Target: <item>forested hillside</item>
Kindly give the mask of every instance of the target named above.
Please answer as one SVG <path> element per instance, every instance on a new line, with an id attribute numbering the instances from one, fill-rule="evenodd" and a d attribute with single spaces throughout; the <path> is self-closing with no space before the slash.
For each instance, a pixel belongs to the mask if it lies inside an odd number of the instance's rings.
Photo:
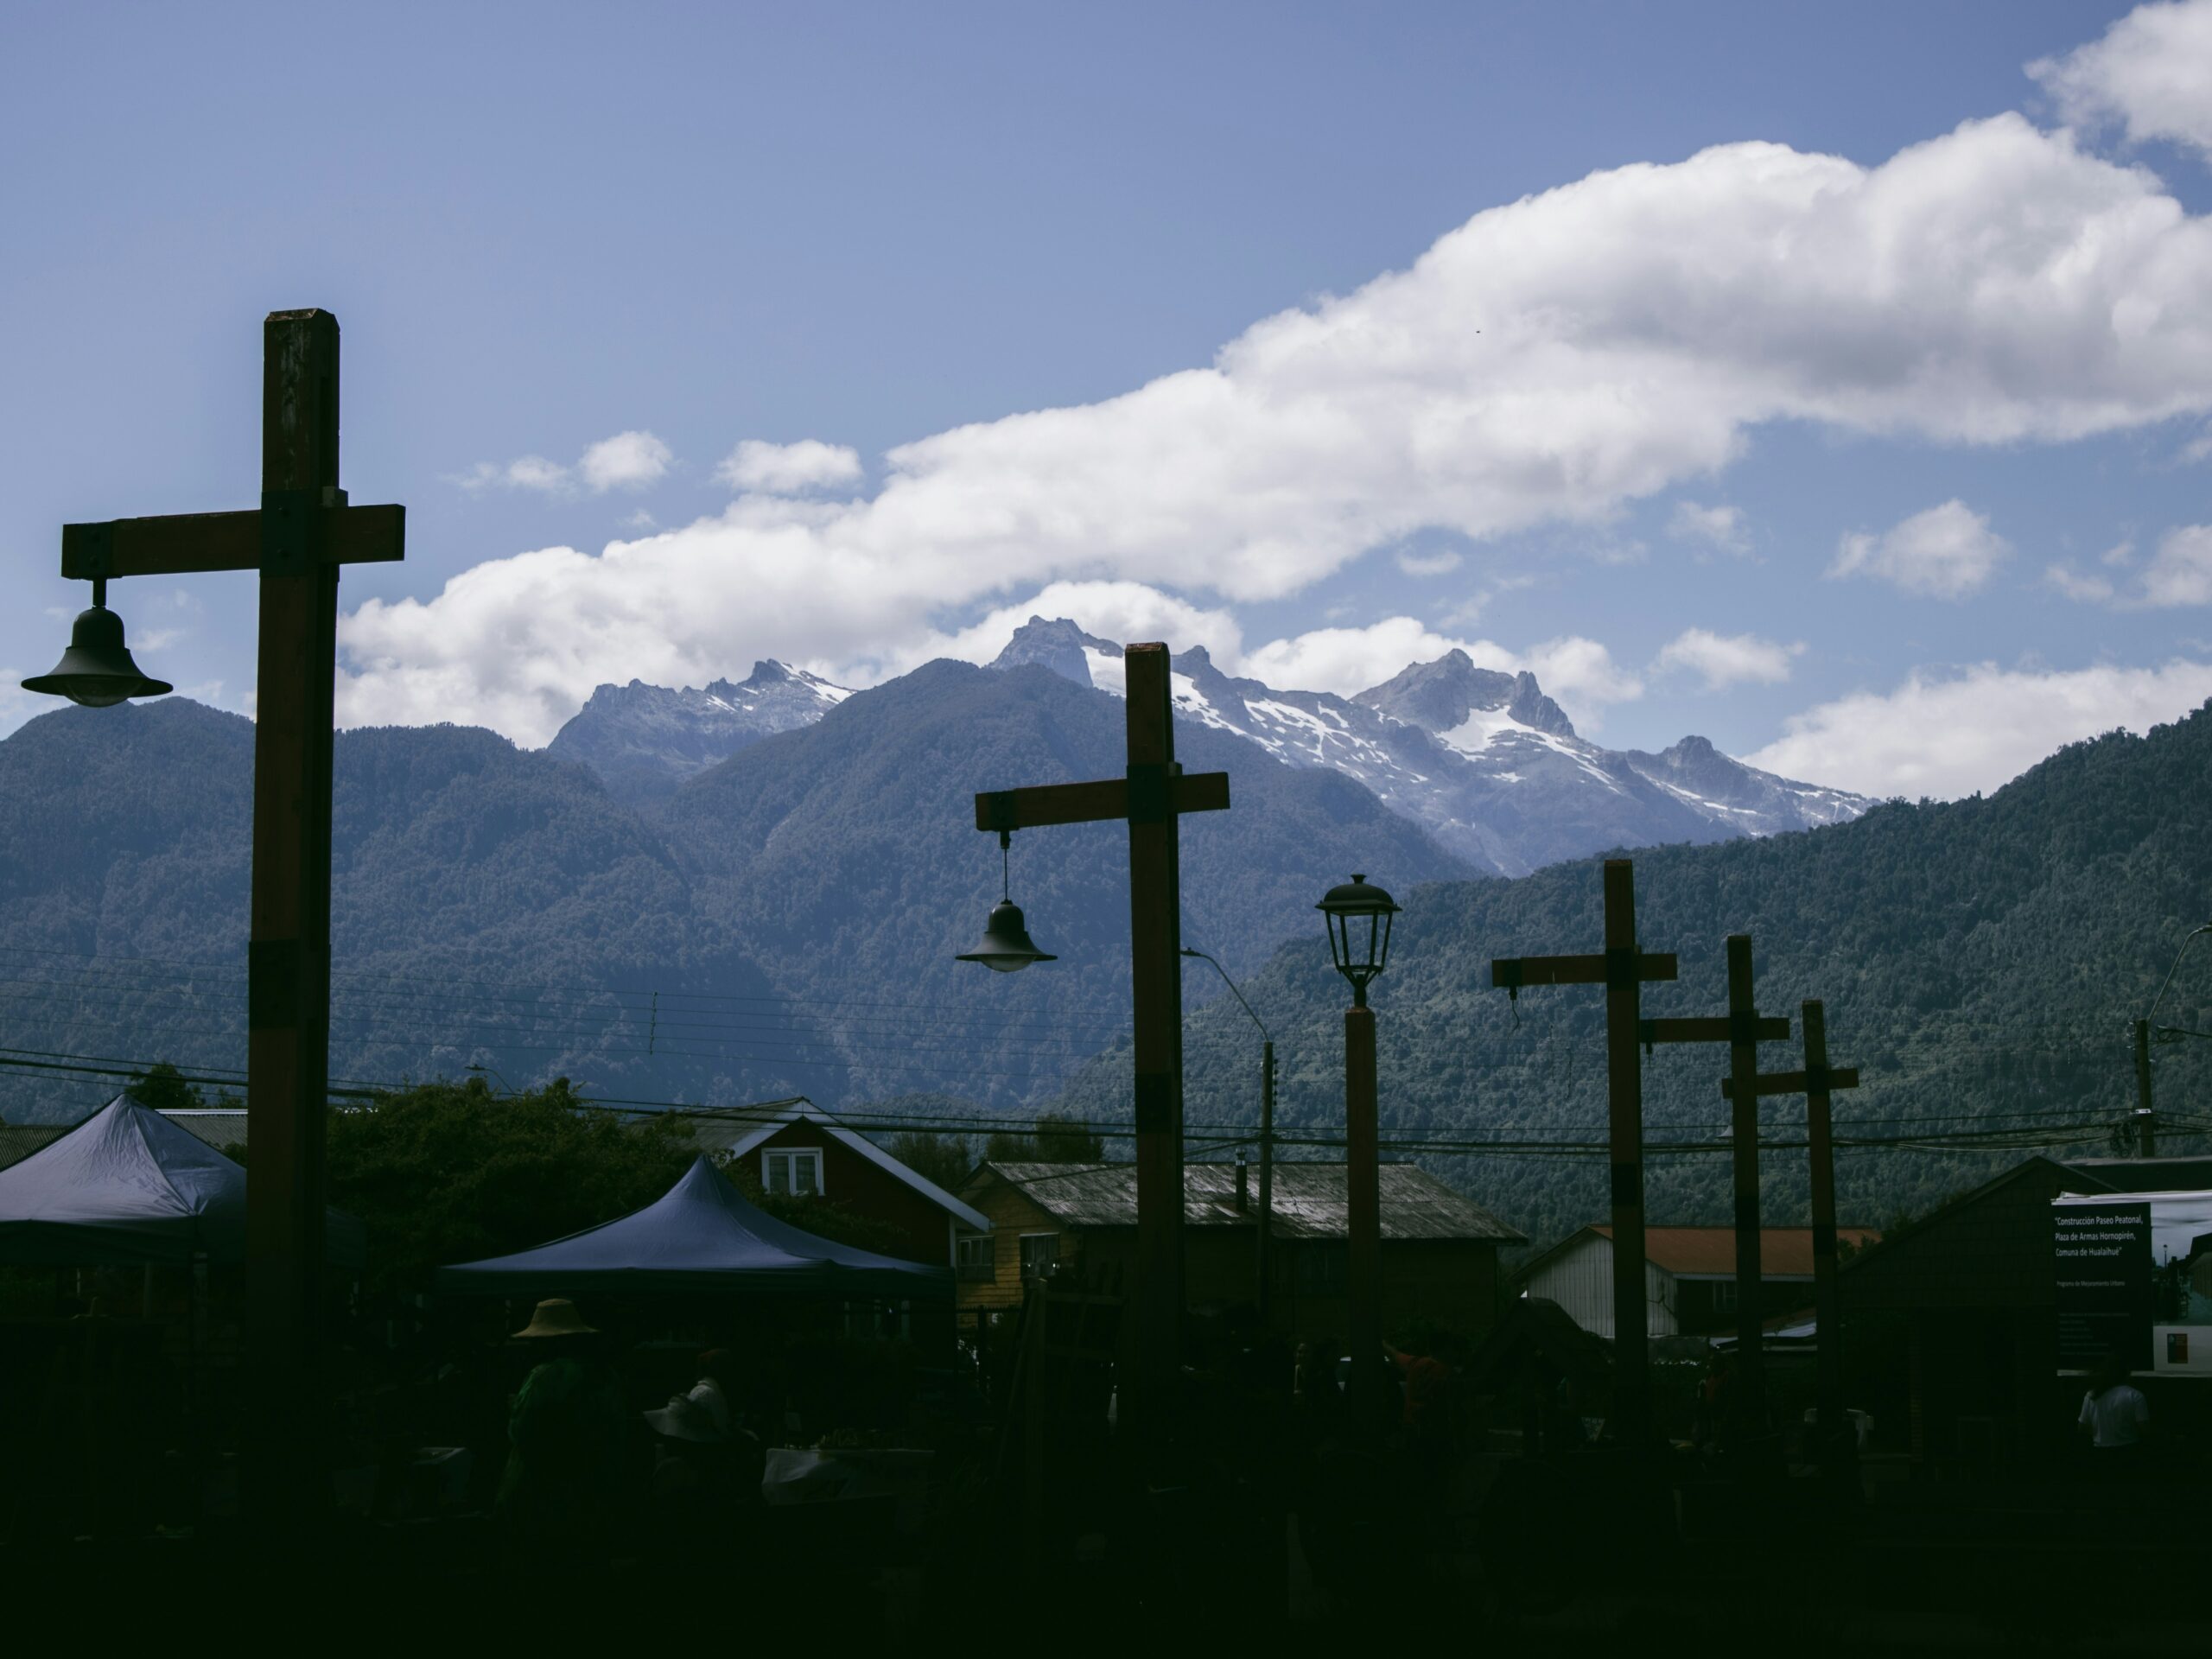
<path id="1" fill-rule="evenodd" d="M 2128 1027 L 2153 998 L 2188 928 L 2212 918 L 2212 709 L 2140 739 L 2122 734 L 2068 747 L 1986 800 L 1881 806 L 1855 823 L 1768 839 L 1637 854 L 1639 932 L 1644 948 L 1678 953 L 1681 980 L 1646 990 L 1649 1015 L 1725 1012 L 1725 938 L 1753 935 L 1761 1010 L 1792 1017 L 1793 1044 L 1762 1050 L 1765 1069 L 1794 1065 L 1796 1005 L 1808 996 L 1825 1001 L 1833 1059 L 1861 1067 L 1866 1086 L 1838 1101 L 1839 1118 L 1888 1135 L 1994 1123 L 2048 1126 L 2107 1122 L 2135 1103 Z M 1492 957 L 1597 950 L 1602 944 L 1600 870 L 1592 861 L 1510 880 L 1416 885 L 1376 858 L 1370 871 L 1405 904 L 1389 970 L 1376 986 L 1385 1126 L 1471 1138 L 1602 1137 L 1605 1118 L 1601 992 L 1531 988 L 1514 1005 L 1487 984 Z M 1306 925 L 1244 988 L 1278 1038 L 1287 1123 L 1341 1125 L 1341 982 L 1331 969 L 1320 928 Z M 1548 1238 L 1604 1212 L 1603 1161 L 1490 1156 L 1439 1160 L 1444 1171 L 1535 1238 Z M 1881 1149 L 1847 1154 L 1838 1167 L 1844 1220 L 1878 1224 L 1975 1183 L 2019 1154 Z M 1257 1035 L 1234 1004 L 1217 1004 L 1189 1025 L 1190 1112 L 1195 1122 L 1250 1123 L 1256 1120 Z M 1726 1051 L 1666 1048 L 1647 1062 L 1647 1104 L 1655 1135 L 1710 1139 L 1726 1121 L 1717 1085 Z M 1726 1221 L 1726 1160 L 1654 1159 L 1649 1208 L 1654 1221 Z M 2212 1118 L 2212 1042 L 2181 1041 L 2156 1051 L 2160 1109 L 2182 1120 Z M 2201 945 L 2177 977 L 2159 1022 L 2212 1030 L 2212 950 Z M 1089 1068 L 1067 1103 L 1085 1116 L 1126 1114 L 1126 1050 Z M 1803 1218 L 1803 1154 L 1789 1152 L 1769 1160 L 1767 1199 L 1780 1217 Z M 1802 1101 L 1765 1108 L 1774 1134 L 1802 1125 Z"/>
<path id="2" fill-rule="evenodd" d="M 334 849 L 334 1075 L 376 1084 L 483 1071 L 517 1090 L 559 1075 L 600 1096 L 732 1103 L 805 1092 L 827 1103 L 915 1090 L 948 1090 L 1007 1109 L 1046 1092 L 1128 1023 L 1124 836 L 1111 826 L 1073 827 L 1018 837 L 1015 890 L 1058 965 L 1011 979 L 951 960 L 973 942 L 1000 887 L 997 846 L 973 829 L 972 793 L 981 787 L 1116 774 L 1122 766 L 1122 704 L 1037 670 L 1005 675 L 944 663 L 849 700 L 819 724 L 764 741 L 679 791 L 662 820 L 623 805 L 587 770 L 473 728 L 388 728 L 341 733 L 337 742 Z M 0 1047 L 229 1069 L 242 1065 L 252 726 L 179 698 L 138 707 L 58 710 L 0 741 Z M 1192 823 L 1186 836 L 1192 930 L 1234 963 L 1256 963 L 1355 855 L 1374 850 L 1427 877 L 1465 869 L 1349 779 L 1287 770 L 1241 738 L 1190 729 L 1182 740 L 1190 766 L 1231 772 L 1236 810 Z M 0 1111 L 18 1121 L 79 1116 L 115 1084 L 48 1077 L 0 1079 Z"/>

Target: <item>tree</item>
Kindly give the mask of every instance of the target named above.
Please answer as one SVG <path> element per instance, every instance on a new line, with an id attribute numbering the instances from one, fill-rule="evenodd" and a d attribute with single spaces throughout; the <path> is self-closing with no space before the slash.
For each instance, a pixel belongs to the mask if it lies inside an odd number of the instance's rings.
<path id="1" fill-rule="evenodd" d="M 948 1192 L 957 1192 L 974 1165 L 973 1141 L 967 1135 L 907 1130 L 890 1136 L 883 1149 L 910 1169 Z"/>
<path id="2" fill-rule="evenodd" d="M 182 1077 L 175 1064 L 162 1060 L 129 1081 L 128 1090 L 142 1105 L 156 1111 L 203 1109 L 206 1103 L 198 1087 Z"/>
<path id="3" fill-rule="evenodd" d="M 437 1082 L 379 1096 L 371 1105 L 333 1110 L 328 1128 L 329 1201 L 365 1224 L 371 1246 L 370 1281 L 382 1289 L 419 1290 L 435 1267 L 527 1249 L 620 1217 L 664 1195 L 696 1155 L 689 1128 L 670 1115 L 647 1119 L 588 1109 L 561 1078 L 543 1090 L 495 1097 L 480 1077 L 461 1084 Z"/>
<path id="4" fill-rule="evenodd" d="M 989 1160 L 1007 1162 L 1090 1163 L 1104 1161 L 1103 1137 L 1073 1117 L 1056 1113 L 1045 1113 L 1037 1121 L 1035 1132 L 1030 1135 L 1010 1131 L 994 1132 L 986 1145 L 985 1157 Z"/>

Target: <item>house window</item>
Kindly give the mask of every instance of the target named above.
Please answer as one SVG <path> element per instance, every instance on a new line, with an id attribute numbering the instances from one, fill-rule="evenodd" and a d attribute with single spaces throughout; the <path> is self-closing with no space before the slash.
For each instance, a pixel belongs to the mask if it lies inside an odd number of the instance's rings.
<path id="1" fill-rule="evenodd" d="M 1023 1235 L 1020 1241 L 1021 1272 L 1024 1281 L 1050 1277 L 1057 1268 L 1059 1236 L 1052 1233 Z"/>
<path id="2" fill-rule="evenodd" d="M 762 1184 L 768 1193 L 804 1196 L 819 1194 L 823 1192 L 822 1153 L 818 1148 L 769 1150 L 763 1153 Z"/>
<path id="3" fill-rule="evenodd" d="M 1712 1284 L 1711 1307 L 1715 1313 L 1732 1312 L 1738 1306 L 1738 1286 L 1735 1281 L 1716 1281 Z"/>
<path id="4" fill-rule="evenodd" d="M 969 1234 L 957 1238 L 955 1249 L 955 1262 L 957 1278 L 963 1281 L 990 1281 L 995 1276 L 994 1240 L 988 1234 Z"/>
<path id="5" fill-rule="evenodd" d="M 1300 1293 L 1311 1295 L 1334 1296 L 1345 1294 L 1348 1282 L 1348 1248 L 1344 1243 L 1311 1240 L 1300 1243 L 1296 1253 L 1296 1285 Z"/>

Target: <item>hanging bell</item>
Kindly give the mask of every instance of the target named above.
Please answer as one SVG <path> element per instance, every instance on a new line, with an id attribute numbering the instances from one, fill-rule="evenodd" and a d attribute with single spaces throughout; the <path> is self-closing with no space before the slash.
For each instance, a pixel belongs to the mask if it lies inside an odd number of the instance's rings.
<path id="1" fill-rule="evenodd" d="M 1040 950 L 1027 934 L 1022 910 L 1009 900 L 1003 899 L 992 908 L 982 938 L 971 951 L 959 955 L 956 960 L 981 963 L 996 972 L 1007 973 L 1017 971 L 1033 963 L 1058 960 L 1056 957 Z"/>
<path id="2" fill-rule="evenodd" d="M 85 707 L 108 707 L 132 698 L 163 696 L 175 690 L 170 683 L 150 678 L 139 671 L 126 645 L 123 620 L 96 595 L 94 607 L 79 613 L 73 624 L 71 644 L 51 672 L 22 680 L 24 690 L 62 696 Z"/>

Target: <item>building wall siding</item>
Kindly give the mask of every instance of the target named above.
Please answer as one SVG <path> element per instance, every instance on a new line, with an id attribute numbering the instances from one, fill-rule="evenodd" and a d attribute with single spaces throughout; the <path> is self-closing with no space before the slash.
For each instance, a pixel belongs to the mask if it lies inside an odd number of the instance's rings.
<path id="1" fill-rule="evenodd" d="M 1599 1234 L 1590 1234 L 1539 1266 L 1525 1283 L 1529 1295 L 1555 1301 L 1581 1328 L 1609 1339 L 1615 1336 L 1611 1241 Z M 1672 1277 L 1648 1261 L 1645 1264 L 1647 1298 L 1647 1334 L 1654 1338 L 1679 1333 L 1676 1290 Z"/>

